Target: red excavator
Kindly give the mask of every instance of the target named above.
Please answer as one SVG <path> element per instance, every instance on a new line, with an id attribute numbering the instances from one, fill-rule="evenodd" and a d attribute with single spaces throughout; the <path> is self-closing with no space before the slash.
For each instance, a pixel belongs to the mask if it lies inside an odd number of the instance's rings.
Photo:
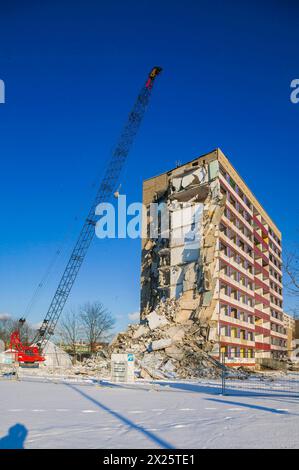
<path id="1" fill-rule="evenodd" d="M 95 228 L 97 221 L 95 208 L 101 203 L 106 203 L 111 197 L 117 189 L 121 172 L 130 149 L 139 128 L 150 99 L 151 93 L 155 79 L 162 71 L 162 67 L 154 66 L 148 76 L 146 82 L 139 93 L 132 110 L 129 115 L 105 172 L 98 191 L 77 240 L 51 303 L 47 313 L 33 341 L 34 346 L 24 345 L 22 343 L 19 330 L 14 331 L 11 335 L 10 344 L 10 349 L 16 353 L 16 359 L 21 363 L 32 363 L 45 361 L 45 359 L 42 355 L 43 350 L 48 341 L 50 336 L 54 334 L 54 330 L 64 307 L 81 266 L 95 233 Z M 21 327 L 25 321 L 22 317 L 19 322 Z"/>

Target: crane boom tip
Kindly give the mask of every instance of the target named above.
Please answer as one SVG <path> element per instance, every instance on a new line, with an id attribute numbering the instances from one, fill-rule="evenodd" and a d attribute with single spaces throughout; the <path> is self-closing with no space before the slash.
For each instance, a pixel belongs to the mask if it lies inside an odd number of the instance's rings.
<path id="1" fill-rule="evenodd" d="M 163 69 L 159 66 L 154 66 L 148 76 L 148 79 L 146 84 L 146 88 L 151 89 L 154 81 L 157 76 L 161 73 Z"/>

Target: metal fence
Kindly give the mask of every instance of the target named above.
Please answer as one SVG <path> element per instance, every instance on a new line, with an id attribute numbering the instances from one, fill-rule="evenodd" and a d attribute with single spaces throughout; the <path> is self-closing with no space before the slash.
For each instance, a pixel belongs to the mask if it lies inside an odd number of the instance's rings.
<path id="1" fill-rule="evenodd" d="M 255 370 L 252 361 L 249 366 L 246 363 L 247 357 L 244 362 L 239 363 L 239 367 L 234 366 L 241 358 L 231 355 L 221 354 L 221 361 L 222 366 L 221 373 L 221 382 L 222 394 L 228 395 L 233 394 L 290 396 L 299 397 L 299 371 L 288 370 L 286 361 L 273 361 L 273 368 L 271 371 L 271 360 L 266 360 L 267 366 L 265 369 Z M 258 361 L 261 363 L 264 361 Z"/>
<path id="2" fill-rule="evenodd" d="M 46 363 L 18 363 L 17 358 L 12 355 L 7 356 L 6 363 L 0 363 L 0 380 L 29 380 L 40 381 L 72 382 L 82 382 L 91 383 L 102 378 L 110 379 L 110 362 L 103 361 L 104 366 L 100 367 L 101 361 L 92 359 L 90 354 L 82 353 L 78 353 L 76 357 L 72 357 L 65 353 L 55 352 L 46 354 Z M 88 365 L 89 361 L 92 364 Z"/>
<path id="3" fill-rule="evenodd" d="M 16 364 L 1 364 L 0 362 L 0 380 L 5 380 L 9 379 L 10 380 L 17 379 L 18 365 Z"/>
<path id="4" fill-rule="evenodd" d="M 212 359 L 211 360 L 215 367 L 219 366 L 219 378 L 204 379 L 197 379 L 198 391 L 216 394 L 220 393 L 224 395 L 270 396 L 293 397 L 299 398 L 299 372 L 282 370 L 273 371 L 269 370 L 254 371 L 254 367 L 246 367 L 245 364 L 240 367 L 233 367 L 229 357 L 222 355 L 220 363 Z M 69 366 L 64 363 L 64 356 L 54 353 L 52 359 L 47 367 L 43 365 L 20 365 L 16 363 L 8 364 L 0 364 L 0 380 L 30 380 L 53 381 L 62 382 L 71 381 L 91 383 L 95 383 L 103 379 L 107 381 L 111 380 L 110 367 L 109 362 L 105 368 L 98 367 L 84 368 L 80 371 L 80 365 L 86 357 L 78 355 L 75 361 L 70 361 Z M 158 381 L 148 381 L 154 384 Z M 71 363 L 75 362 L 75 368 Z M 177 383 L 183 382 L 177 379 Z M 166 378 L 163 385 L 167 382 Z"/>
<path id="5" fill-rule="evenodd" d="M 222 394 L 227 395 L 234 395 L 238 394 L 247 395 L 261 395 L 266 396 L 270 395 L 283 396 L 290 396 L 299 397 L 299 373 L 288 373 L 283 376 L 276 376 L 263 374 L 250 376 L 243 378 L 236 378 L 224 371 L 222 374 Z"/>

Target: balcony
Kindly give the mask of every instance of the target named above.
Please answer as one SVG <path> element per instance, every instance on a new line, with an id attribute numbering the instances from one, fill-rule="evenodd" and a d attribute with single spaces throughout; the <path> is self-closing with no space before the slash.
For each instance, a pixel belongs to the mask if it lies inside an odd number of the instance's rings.
<path id="1" fill-rule="evenodd" d="M 256 307 L 255 306 L 254 311 L 255 316 L 256 316 L 264 320 L 269 321 L 270 319 L 270 315 L 265 312 L 264 312 Z"/>
<path id="2" fill-rule="evenodd" d="M 255 348 L 259 350 L 261 350 L 270 351 L 271 347 L 271 345 L 267 343 L 255 342 Z"/>
<path id="3" fill-rule="evenodd" d="M 254 280 L 254 275 L 244 268 L 237 262 L 232 258 L 227 256 L 223 251 L 219 250 L 219 259 L 225 262 L 232 267 L 241 273 L 245 275 L 252 280 Z"/>
<path id="4" fill-rule="evenodd" d="M 252 256 L 251 256 L 247 253 L 223 232 L 220 232 L 219 237 L 225 244 L 229 246 L 238 254 L 239 254 L 250 263 L 253 264 L 254 260 Z"/>
<path id="5" fill-rule="evenodd" d="M 258 219 L 256 215 L 253 215 L 253 219 L 254 223 L 256 223 L 263 232 L 264 234 L 268 236 L 269 232 L 268 231 L 264 226 L 260 220 Z"/>
<path id="6" fill-rule="evenodd" d="M 255 299 L 257 303 L 260 303 L 267 306 L 268 308 L 270 305 L 270 301 L 262 296 L 258 294 L 255 293 Z"/>
<path id="7" fill-rule="evenodd" d="M 255 260 L 260 259 L 262 259 L 267 265 L 269 262 L 269 258 L 256 246 L 254 246 Z"/>
<path id="8" fill-rule="evenodd" d="M 247 346 L 252 348 L 255 347 L 255 343 L 256 344 L 254 340 L 252 341 L 239 338 L 235 337 L 229 337 L 222 335 L 220 335 L 220 342 L 226 345 Z"/>
<path id="9" fill-rule="evenodd" d="M 244 225 L 252 232 L 252 227 L 250 223 L 241 215 L 229 201 L 226 201 L 226 205 L 227 209 L 229 209 L 234 216 L 240 220 L 243 224 Z"/>
<path id="10" fill-rule="evenodd" d="M 258 334 L 263 334 L 265 336 L 270 336 L 270 330 L 260 326 L 256 325 L 255 326 L 255 332 Z"/>
<path id="11" fill-rule="evenodd" d="M 267 292 L 265 293 L 269 293 L 270 289 L 270 286 L 265 283 L 265 282 L 261 280 L 257 277 L 255 275 L 254 283 L 255 281 L 255 285 L 259 286 L 261 288 Z"/>
<path id="12" fill-rule="evenodd" d="M 264 248 L 267 252 L 269 248 L 269 246 L 261 236 L 255 231 L 254 232 L 254 237 L 259 241 L 261 245 L 263 245 Z"/>
<path id="13" fill-rule="evenodd" d="M 243 209 L 247 211 L 252 218 L 253 216 L 253 212 L 234 189 L 233 188 L 225 179 L 220 173 L 219 178 L 223 186 L 236 200 L 243 208 Z"/>
<path id="14" fill-rule="evenodd" d="M 237 289 L 241 292 L 248 295 L 253 298 L 254 298 L 254 290 L 242 285 L 240 282 L 236 281 L 230 277 L 225 274 L 220 272 L 219 279 L 224 281 L 224 282 L 232 287 Z"/>

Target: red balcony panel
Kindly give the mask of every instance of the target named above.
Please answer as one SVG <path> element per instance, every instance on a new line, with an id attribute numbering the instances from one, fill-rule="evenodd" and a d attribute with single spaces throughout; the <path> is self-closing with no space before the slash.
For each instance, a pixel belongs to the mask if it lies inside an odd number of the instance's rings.
<path id="1" fill-rule="evenodd" d="M 270 330 L 260 326 L 256 325 L 255 326 L 255 332 L 259 334 L 262 334 L 266 336 L 270 336 Z"/>
<path id="2" fill-rule="evenodd" d="M 255 246 L 254 247 L 254 252 L 257 256 L 258 258 L 262 258 L 267 264 L 269 263 L 269 259 L 263 254 L 265 253 L 262 253 L 260 249 Z"/>
<path id="3" fill-rule="evenodd" d="M 259 234 L 254 230 L 254 237 L 257 238 L 257 239 L 268 251 L 269 247 L 269 246 Z"/>
<path id="4" fill-rule="evenodd" d="M 255 342 L 255 348 L 261 350 L 267 350 L 267 351 L 271 349 L 270 344 L 266 344 L 257 342 Z"/>
<path id="5" fill-rule="evenodd" d="M 255 261 L 254 263 L 254 267 L 256 271 L 261 272 L 262 272 L 265 277 L 269 278 L 269 273 L 265 268 L 261 266 Z"/>
<path id="6" fill-rule="evenodd" d="M 255 276 L 255 281 L 254 279 L 255 285 L 256 285 L 262 288 L 268 293 L 270 291 L 270 287 L 265 283 L 256 277 Z"/>
<path id="7" fill-rule="evenodd" d="M 254 214 L 253 216 L 253 220 L 261 229 L 268 237 L 268 231 L 258 219 Z"/>
<path id="8" fill-rule="evenodd" d="M 267 314 L 256 308 L 255 308 L 254 312 L 255 316 L 259 317 L 259 318 L 269 321 L 270 319 L 270 314 Z"/>
<path id="9" fill-rule="evenodd" d="M 262 303 L 267 306 L 270 306 L 270 301 L 259 295 L 255 293 L 255 300 L 259 302 L 260 303 Z"/>

